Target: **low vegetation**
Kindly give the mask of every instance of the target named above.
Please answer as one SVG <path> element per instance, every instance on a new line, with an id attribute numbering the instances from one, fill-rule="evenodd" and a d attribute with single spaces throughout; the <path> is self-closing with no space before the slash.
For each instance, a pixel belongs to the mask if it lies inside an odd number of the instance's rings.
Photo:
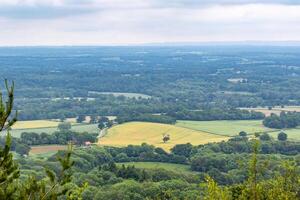
<path id="1" fill-rule="evenodd" d="M 256 132 L 267 132 L 272 131 L 274 130 L 263 126 L 263 125 L 261 120 L 230 120 L 222 121 L 224 120 L 214 121 L 183 121 L 181 120 L 176 123 L 176 126 L 178 126 L 196 130 L 208 132 L 214 134 L 216 134 L 228 136 L 235 136 L 239 134 L 239 132 L 244 131 L 248 133 L 249 134 L 253 134 Z"/>
<path id="2" fill-rule="evenodd" d="M 204 132 L 194 130 L 173 125 L 163 124 L 158 123 L 140 122 L 132 122 L 114 126 L 109 129 L 107 134 L 102 138 L 98 142 L 99 145 L 106 146 L 126 146 L 129 144 L 139 145 L 145 142 L 162 148 L 168 150 L 177 144 L 185 143 L 189 142 L 195 145 L 201 144 L 205 144 L 211 142 L 216 142 L 226 140 L 228 139 L 228 137 L 211 134 Z M 167 142 L 163 143 L 163 135 L 165 135 L 168 134 L 170 138 Z"/>

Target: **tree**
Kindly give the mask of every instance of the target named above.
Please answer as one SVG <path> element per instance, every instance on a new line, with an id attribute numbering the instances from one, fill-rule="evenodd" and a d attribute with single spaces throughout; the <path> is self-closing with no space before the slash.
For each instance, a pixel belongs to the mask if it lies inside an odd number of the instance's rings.
<path id="1" fill-rule="evenodd" d="M 272 138 L 268 135 L 270 134 L 264 133 L 260 135 L 259 138 L 260 140 L 265 141 L 270 141 L 271 139 Z"/>
<path id="2" fill-rule="evenodd" d="M 259 132 L 255 132 L 254 134 L 255 138 L 257 138 L 261 135 L 260 134 Z"/>
<path id="3" fill-rule="evenodd" d="M 23 144 L 20 144 L 16 145 L 15 151 L 21 155 L 28 155 L 31 148 L 28 146 Z"/>
<path id="4" fill-rule="evenodd" d="M 64 131 L 72 129 L 71 128 L 71 123 L 69 122 L 63 122 L 58 124 L 58 128 L 60 131 Z"/>
<path id="5" fill-rule="evenodd" d="M 81 122 L 85 121 L 85 116 L 83 115 L 79 115 L 76 119 L 77 124 L 78 123 L 83 123 Z"/>
<path id="6" fill-rule="evenodd" d="M 97 116 L 93 115 L 91 115 L 90 118 L 90 124 L 96 124 L 97 122 Z"/>
<path id="7" fill-rule="evenodd" d="M 169 134 L 164 134 L 163 137 L 163 142 L 165 143 L 170 140 L 170 138 Z"/>
<path id="8" fill-rule="evenodd" d="M 278 140 L 282 141 L 286 141 L 288 136 L 287 135 L 287 134 L 282 131 L 278 134 L 278 138 L 277 136 Z"/>
<path id="9" fill-rule="evenodd" d="M 246 135 L 248 134 L 244 131 L 240 131 L 242 132 L 239 132 L 239 136 L 244 137 L 248 136 Z"/>
<path id="10" fill-rule="evenodd" d="M 14 193 L 17 189 L 17 185 L 14 181 L 19 178 L 20 174 L 19 169 L 17 163 L 13 159 L 13 155 L 10 150 L 12 139 L 8 131 L 6 138 L 6 142 L 4 147 L 0 147 L 0 199 L 11 199 Z M 7 100 L 4 104 L 2 93 L 0 91 L 0 133 L 5 130 L 9 130 L 12 125 L 17 121 L 17 114 L 11 119 L 9 119 L 13 108 L 14 98 L 14 82 L 10 88 L 8 85 L 8 83 L 5 79 L 5 83 L 7 94 Z"/>
<path id="11" fill-rule="evenodd" d="M 20 177 L 20 173 L 18 165 L 13 159 L 13 155 L 10 151 L 12 142 L 12 139 L 8 131 L 13 124 L 17 121 L 17 113 L 15 117 L 10 117 L 13 108 L 14 96 L 14 84 L 9 88 L 7 81 L 4 82 L 7 90 L 7 101 L 3 103 L 2 93 L 0 93 L 0 132 L 6 130 L 7 130 L 6 141 L 4 147 L 0 147 L 0 199 L 3 200 L 30 199 L 58 200 L 64 197 L 69 200 L 82 199 L 81 195 L 86 187 L 87 186 L 71 188 L 67 185 L 71 182 L 72 173 L 71 169 L 73 162 L 71 159 L 71 148 L 65 152 L 64 156 L 58 156 L 58 159 L 61 165 L 61 169 L 58 178 L 53 171 L 46 169 L 46 173 L 49 179 L 37 180 L 37 177 L 31 176 L 24 181 L 18 177 Z M 25 151 L 22 147 L 20 151 Z"/>
<path id="12" fill-rule="evenodd" d="M 171 152 L 177 155 L 186 156 L 184 157 L 189 157 L 193 148 L 192 144 L 188 143 L 186 144 L 178 144 L 174 146 L 171 150 Z"/>

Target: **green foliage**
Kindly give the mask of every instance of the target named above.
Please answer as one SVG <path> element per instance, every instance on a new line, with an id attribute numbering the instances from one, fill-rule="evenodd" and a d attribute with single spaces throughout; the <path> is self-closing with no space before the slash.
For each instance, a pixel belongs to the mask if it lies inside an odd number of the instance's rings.
<path id="1" fill-rule="evenodd" d="M 69 130 L 59 130 L 61 131 L 57 131 L 52 134 L 48 134 L 44 133 L 39 134 L 34 132 L 24 132 L 22 133 L 19 141 L 23 143 L 23 144 L 32 145 L 54 144 L 67 144 L 70 142 L 77 145 L 82 145 L 86 142 L 88 141 L 94 143 L 92 142 L 97 142 L 96 141 L 98 134 L 93 134 L 86 132 L 76 132 Z"/>
<path id="2" fill-rule="evenodd" d="M 263 141 L 267 141 L 271 140 L 271 138 L 269 134 L 267 133 L 262 133 L 259 137 L 259 139 Z"/>
<path id="3" fill-rule="evenodd" d="M 300 125 L 300 113 L 296 112 L 287 112 L 287 113 L 283 111 L 283 112 L 280 113 L 280 116 L 279 116 L 275 114 L 271 114 L 271 116 L 265 118 L 263 121 L 264 126 L 271 128 L 283 129 L 284 128 L 294 128 Z"/>
<path id="4" fill-rule="evenodd" d="M 278 137 L 278 140 L 282 141 L 286 141 L 288 136 L 287 135 L 286 133 L 282 132 L 279 133 L 277 139 Z"/>
<path id="5" fill-rule="evenodd" d="M 21 199 L 36 200 L 55 200 L 64 196 L 68 199 L 80 199 L 81 194 L 84 189 L 78 189 L 74 190 L 66 186 L 71 182 L 72 171 L 71 173 L 71 168 L 74 163 L 71 159 L 71 149 L 68 150 L 63 157 L 58 157 L 58 159 L 62 168 L 58 176 L 51 169 L 46 169 L 46 173 L 49 179 L 45 180 L 37 180 L 37 177 L 31 176 L 24 181 L 20 179 L 20 171 L 17 163 L 13 159 L 13 155 L 10 151 L 11 147 L 12 139 L 8 131 L 6 137 L 6 141 L 4 147 L 0 147 L 0 199 L 7 200 Z M 16 122 L 16 118 L 9 119 L 13 106 L 14 95 L 13 97 L 14 85 L 9 88 L 7 82 L 5 82 L 8 96 L 8 100 L 4 105 L 1 93 L 0 98 L 0 132 L 2 131 L 9 130 L 12 125 Z M 22 153 L 24 151 L 19 149 Z"/>
<path id="6" fill-rule="evenodd" d="M 62 122 L 58 124 L 58 129 L 61 131 L 66 131 L 71 129 L 71 123 L 69 122 Z"/>

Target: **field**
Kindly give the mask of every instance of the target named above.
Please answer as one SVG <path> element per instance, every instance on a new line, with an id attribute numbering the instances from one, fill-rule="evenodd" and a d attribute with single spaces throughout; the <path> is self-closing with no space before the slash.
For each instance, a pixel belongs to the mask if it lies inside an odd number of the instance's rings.
<path id="1" fill-rule="evenodd" d="M 152 97 L 150 96 L 145 94 L 137 93 L 129 93 L 113 92 L 101 92 L 89 91 L 89 94 L 97 94 L 108 95 L 112 95 L 117 97 L 119 96 L 123 96 L 129 98 L 142 98 L 147 99 Z"/>
<path id="2" fill-rule="evenodd" d="M 129 144 L 139 145 L 143 143 L 151 144 L 162 148 L 167 150 L 171 149 L 174 145 L 179 144 L 190 143 L 196 145 L 203 144 L 211 142 L 217 142 L 229 139 L 227 137 L 203 132 L 173 125 L 163 124 L 158 123 L 138 122 L 131 122 L 115 126 L 109 129 L 107 134 L 98 141 L 99 145 L 110 146 L 125 146 Z M 167 143 L 163 143 L 162 138 L 164 134 L 169 134 L 171 139 Z"/>
<path id="3" fill-rule="evenodd" d="M 273 113 L 278 115 L 283 111 L 289 112 L 290 110 L 290 112 L 297 111 L 295 112 L 300 112 L 300 106 L 286 106 L 283 108 L 279 107 L 281 106 L 275 106 L 277 107 L 273 107 L 272 110 L 270 110 L 267 108 L 260 107 L 254 108 L 242 108 L 240 109 L 245 109 L 250 111 L 254 110 L 253 111 L 261 112 L 265 114 L 266 116 L 270 116 Z"/>
<path id="4" fill-rule="evenodd" d="M 29 153 L 29 156 L 33 158 L 44 159 L 46 159 L 53 155 L 59 150 L 66 150 L 67 148 L 67 146 L 65 145 L 42 145 L 38 146 L 31 146 L 31 149 Z"/>
<path id="5" fill-rule="evenodd" d="M 296 129 L 292 129 L 284 130 L 284 131 L 288 136 L 288 140 L 296 141 L 300 141 L 300 129 L 298 128 Z M 276 139 L 277 139 L 277 136 L 280 131 L 276 132 L 269 133 L 269 134 Z"/>
<path id="6" fill-rule="evenodd" d="M 10 132 L 11 133 L 13 137 L 20 137 L 21 133 L 24 132 L 33 132 L 40 133 L 44 132 L 50 134 L 56 131 L 57 131 L 57 125 L 55 127 L 54 124 L 52 123 L 44 123 L 46 122 L 51 122 L 53 121 L 38 120 L 34 120 L 36 121 L 20 121 L 19 125 L 17 124 L 15 125 L 18 125 L 19 129 L 17 129 L 13 128 Z M 98 132 L 97 124 L 73 124 L 71 130 L 72 130 L 80 132 Z M 50 127 L 45 125 L 51 125 L 49 124 L 53 125 L 54 126 Z M 31 127 L 39 127 L 37 128 L 29 128 Z M 58 124 L 58 122 L 54 122 L 54 123 Z M 42 123 L 40 123 L 40 121 L 44 122 Z M 19 126 L 22 124 L 23 124 L 23 126 Z M 42 126 L 43 124 L 44 126 L 44 127 Z"/>
<path id="7" fill-rule="evenodd" d="M 130 165 L 134 165 L 136 168 L 145 169 L 163 169 L 176 172 L 191 173 L 197 173 L 192 171 L 191 170 L 189 165 L 177 164 L 166 163 L 154 162 L 126 162 L 124 163 L 119 163 L 116 165 L 120 166 L 124 164 L 126 166 Z"/>
<path id="8" fill-rule="evenodd" d="M 263 126 L 261 120 L 240 120 L 232 121 L 234 120 L 228 121 L 221 120 L 219 121 L 178 121 L 175 126 L 183 127 L 195 130 L 204 131 L 210 133 L 228 136 L 233 136 L 237 135 L 241 131 L 245 131 L 250 134 L 252 133 L 259 132 L 266 132 L 271 131 L 274 129 L 270 129 Z"/>
<path id="9" fill-rule="evenodd" d="M 30 121 L 18 121 L 14 124 L 12 128 L 13 130 L 20 129 L 33 129 L 38 128 L 53 127 L 57 127 L 59 123 L 60 122 L 55 121 L 45 120 L 34 120 Z"/>

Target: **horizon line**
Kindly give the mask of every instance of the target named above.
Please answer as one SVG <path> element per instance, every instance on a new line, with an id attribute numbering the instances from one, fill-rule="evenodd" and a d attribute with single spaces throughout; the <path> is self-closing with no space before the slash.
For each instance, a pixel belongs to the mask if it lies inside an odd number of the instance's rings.
<path id="1" fill-rule="evenodd" d="M 212 45 L 230 45 L 234 46 L 235 45 L 240 46 L 238 45 L 261 46 L 265 46 L 263 45 L 270 46 L 275 45 L 282 46 L 300 46 L 300 40 L 281 40 L 275 41 L 255 40 L 245 40 L 241 41 L 188 41 L 160 42 L 138 43 L 120 43 L 116 44 L 110 43 L 112 44 L 78 44 L 40 44 L 26 45 L 22 44 L 18 45 L 0 45 L 0 48 L 11 47 L 129 47 L 150 46 L 191 46 Z"/>

